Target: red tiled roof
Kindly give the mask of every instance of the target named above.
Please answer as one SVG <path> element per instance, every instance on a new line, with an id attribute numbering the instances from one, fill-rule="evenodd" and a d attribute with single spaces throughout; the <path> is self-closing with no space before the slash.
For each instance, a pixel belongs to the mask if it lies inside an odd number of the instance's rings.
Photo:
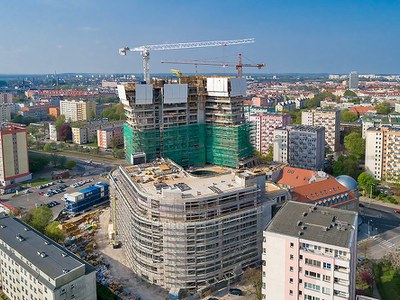
<path id="1" fill-rule="evenodd" d="M 289 187 L 297 187 L 310 184 L 310 181 L 313 176 L 316 181 L 326 180 L 328 178 L 317 178 L 318 173 L 319 172 L 306 169 L 296 168 L 287 166 L 283 168 L 281 177 L 278 181 L 277 183 Z"/>
<path id="2" fill-rule="evenodd" d="M 340 184 L 336 179 L 331 177 L 325 180 L 294 188 L 292 191 L 292 197 L 294 201 L 302 202 L 307 203 L 314 203 L 318 204 L 319 201 L 323 201 L 332 199 L 336 196 L 348 195 L 348 200 L 357 198 L 348 188 Z"/>
<path id="3" fill-rule="evenodd" d="M 368 112 L 376 112 L 376 108 L 375 107 L 361 106 L 352 106 L 349 111 L 354 113 L 361 114 L 366 114 Z"/>

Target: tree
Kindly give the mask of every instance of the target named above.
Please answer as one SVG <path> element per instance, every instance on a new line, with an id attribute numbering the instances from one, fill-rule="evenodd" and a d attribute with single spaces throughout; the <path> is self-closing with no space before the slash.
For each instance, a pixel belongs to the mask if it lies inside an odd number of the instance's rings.
<path id="1" fill-rule="evenodd" d="M 389 114 L 391 110 L 390 108 L 390 104 L 386 102 L 384 102 L 375 106 L 376 109 L 379 114 L 383 114 L 385 115 Z"/>
<path id="2" fill-rule="evenodd" d="M 396 270 L 400 270 L 400 248 L 399 246 L 396 250 L 392 251 L 391 251 L 385 255 L 384 259 L 388 262 L 389 262 L 392 268 Z"/>
<path id="3" fill-rule="evenodd" d="M 58 156 L 58 165 L 63 168 L 66 166 L 67 158 L 64 156 Z"/>
<path id="4" fill-rule="evenodd" d="M 361 172 L 359 168 L 359 162 L 356 157 L 352 156 L 347 157 L 345 156 L 340 156 L 337 161 L 336 160 L 333 164 L 333 175 L 336 176 L 343 175 L 347 175 L 352 177 L 356 180 Z"/>
<path id="5" fill-rule="evenodd" d="M 63 125 L 64 125 L 64 124 L 66 120 L 65 121 L 65 116 L 63 115 L 59 115 L 61 116 L 58 116 L 55 122 L 55 125 L 57 129 Z"/>
<path id="6" fill-rule="evenodd" d="M 375 179 L 372 175 L 371 175 L 367 173 L 363 172 L 358 176 L 357 181 L 359 184 L 361 186 L 366 190 L 370 189 L 373 185 L 377 185 L 379 181 Z"/>
<path id="7" fill-rule="evenodd" d="M 75 168 L 76 164 L 77 164 L 76 161 L 70 160 L 68 161 L 67 161 L 65 165 L 66 167 L 67 168 L 71 170 L 74 168 Z"/>
<path id="8" fill-rule="evenodd" d="M 31 216 L 29 224 L 36 229 L 43 233 L 46 227 L 49 223 L 53 216 L 52 212 L 50 208 L 46 206 L 42 206 L 40 207 L 31 209 L 30 212 Z"/>
<path id="9" fill-rule="evenodd" d="M 65 142 L 68 141 L 72 140 L 72 130 L 71 126 L 67 124 L 64 124 L 57 128 L 58 135 L 60 140 Z"/>
<path id="10" fill-rule="evenodd" d="M 59 227 L 60 223 L 55 221 L 50 223 L 45 227 L 44 232 L 45 235 L 57 242 L 61 242 L 63 241 L 65 237 L 64 234 Z"/>
<path id="11" fill-rule="evenodd" d="M 344 137 L 344 143 L 346 150 L 351 154 L 349 155 L 353 155 L 358 159 L 362 158 L 365 154 L 365 141 L 360 134 L 356 133 L 355 131 Z"/>
<path id="12" fill-rule="evenodd" d="M 251 268 L 249 268 L 244 271 L 243 278 L 246 284 L 248 284 L 252 287 L 246 291 L 250 294 L 248 295 L 254 295 L 255 299 L 258 300 L 262 300 L 263 297 L 262 292 L 262 274 L 261 269 Z"/>
<path id="13" fill-rule="evenodd" d="M 59 162 L 59 156 L 57 154 L 53 153 L 52 153 L 50 157 L 50 159 L 54 167 L 56 167 Z"/>
<path id="14" fill-rule="evenodd" d="M 353 122 L 357 120 L 358 118 L 358 117 L 357 113 L 350 112 L 348 109 L 346 109 L 342 111 L 341 117 L 341 121 L 346 122 Z"/>
<path id="15" fill-rule="evenodd" d="M 43 148 L 43 150 L 47 152 L 51 152 L 53 150 L 51 144 L 47 143 L 46 143 Z"/>
<path id="16" fill-rule="evenodd" d="M 125 116 L 124 111 L 123 104 L 116 104 L 111 107 L 110 107 L 103 110 L 102 115 L 103 118 L 106 118 L 111 121 L 114 120 L 125 120 Z"/>
<path id="17" fill-rule="evenodd" d="M 354 91 L 348 90 L 347 89 L 344 93 L 344 97 L 357 97 L 357 95 Z"/>
<path id="18" fill-rule="evenodd" d="M 89 115 L 90 120 L 95 120 L 96 118 L 96 112 L 93 110 L 90 111 L 90 117 Z"/>
<path id="19" fill-rule="evenodd" d="M 50 161 L 50 157 L 48 155 L 44 155 L 30 152 L 28 152 L 29 164 L 29 168 L 31 172 L 35 172 L 43 170 L 48 165 Z"/>
<path id="20" fill-rule="evenodd" d="M 311 108 L 320 106 L 320 102 L 326 98 L 330 98 L 334 100 L 338 99 L 336 97 L 336 96 L 329 92 L 322 92 L 318 94 L 314 96 L 315 97 L 311 99 L 307 99 L 305 105 L 306 108 Z"/>

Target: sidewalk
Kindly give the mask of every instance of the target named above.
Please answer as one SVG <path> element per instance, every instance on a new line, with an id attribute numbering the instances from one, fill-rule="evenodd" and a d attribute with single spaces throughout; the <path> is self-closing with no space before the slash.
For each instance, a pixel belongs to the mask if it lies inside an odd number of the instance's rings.
<path id="1" fill-rule="evenodd" d="M 383 206 L 395 209 L 400 209 L 400 205 L 390 203 L 378 200 L 372 199 L 367 197 L 361 196 L 360 198 L 360 202 L 366 203 L 370 204 L 369 203 Z"/>

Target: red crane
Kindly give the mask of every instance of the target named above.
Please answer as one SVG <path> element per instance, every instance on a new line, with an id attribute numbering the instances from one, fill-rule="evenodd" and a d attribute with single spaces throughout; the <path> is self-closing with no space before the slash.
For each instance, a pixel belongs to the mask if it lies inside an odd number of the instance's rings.
<path id="1" fill-rule="evenodd" d="M 180 64 L 188 64 L 195 65 L 196 67 L 196 74 L 197 72 L 197 66 L 200 65 L 220 66 L 224 67 L 231 66 L 237 67 L 236 68 L 238 72 L 238 78 L 242 78 L 243 67 L 255 67 L 259 69 L 266 66 L 265 64 L 243 64 L 242 61 L 242 55 L 238 53 L 238 62 L 237 64 L 231 63 L 218 62 L 206 61 L 199 61 L 195 60 L 191 61 L 161 61 L 161 63 Z"/>

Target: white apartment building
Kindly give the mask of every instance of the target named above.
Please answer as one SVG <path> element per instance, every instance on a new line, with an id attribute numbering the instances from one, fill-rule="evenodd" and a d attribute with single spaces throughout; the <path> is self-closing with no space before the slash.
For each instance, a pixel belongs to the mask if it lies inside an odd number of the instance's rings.
<path id="1" fill-rule="evenodd" d="M 252 125 L 252 141 L 254 148 L 258 151 L 262 153 L 267 153 L 269 147 L 273 145 L 274 134 L 274 130 L 279 127 L 285 126 L 290 124 L 291 118 L 290 114 L 274 113 L 260 113 L 256 114 L 250 115 L 249 120 Z"/>
<path id="2" fill-rule="evenodd" d="M 0 93 L 0 103 L 12 103 L 13 101 L 14 95 L 11 93 Z"/>
<path id="3" fill-rule="evenodd" d="M 0 122 L 6 122 L 11 120 L 11 114 L 13 110 L 14 106 L 12 104 L 6 103 L 0 103 Z"/>
<path id="4" fill-rule="evenodd" d="M 95 269 L 80 259 L 71 252 L 16 218 L 4 214 L 0 214 L 0 285 L 6 296 L 13 300 L 96 300 L 96 282 Z"/>
<path id="5" fill-rule="evenodd" d="M 278 162 L 289 163 L 290 166 L 300 168 L 315 170 L 322 170 L 325 156 L 325 152 L 324 141 L 325 131 L 324 127 L 300 125 L 288 125 L 288 126 L 276 129 L 274 133 L 274 161 Z"/>
<path id="6" fill-rule="evenodd" d="M 353 71 L 349 75 L 349 89 L 358 89 L 359 81 L 358 73 Z"/>
<path id="7" fill-rule="evenodd" d="M 326 207 L 322 207 L 289 201 L 279 211 L 264 231 L 262 280 L 263 284 L 262 288 L 263 298 L 267 300 L 340 300 L 355 299 L 357 250 L 357 236 L 358 216 L 356 212 Z"/>
<path id="8" fill-rule="evenodd" d="M 60 114 L 65 116 L 66 121 L 71 122 L 78 121 L 82 121 L 89 120 L 92 114 L 96 115 L 96 102 L 94 101 L 62 100 L 60 103 Z"/>
<path id="9" fill-rule="evenodd" d="M 376 179 L 381 180 L 383 179 L 387 181 L 398 181 L 400 178 L 400 147 L 399 149 L 400 141 L 400 128 L 389 126 L 383 126 L 379 128 L 373 126 L 366 131 L 366 146 L 365 165 L 367 172 L 373 175 Z"/>
<path id="10" fill-rule="evenodd" d="M 325 147 L 334 152 L 339 151 L 340 137 L 340 110 L 332 110 L 312 109 L 314 110 L 302 111 L 302 125 L 317 126 L 321 126 L 325 128 Z"/>

